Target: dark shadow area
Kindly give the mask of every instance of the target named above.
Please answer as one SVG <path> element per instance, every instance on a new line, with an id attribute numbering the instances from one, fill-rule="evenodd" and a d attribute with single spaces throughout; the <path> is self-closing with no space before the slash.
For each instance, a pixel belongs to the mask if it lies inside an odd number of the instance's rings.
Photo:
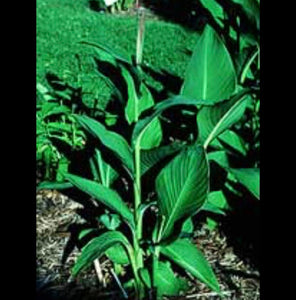
<path id="1" fill-rule="evenodd" d="M 104 5 L 104 1 L 100 0 L 89 0 L 88 4 L 90 9 L 97 12 L 104 12 L 106 10 L 106 6 Z"/>
<path id="2" fill-rule="evenodd" d="M 157 15 L 162 18 L 166 20 L 180 25 L 190 30 L 201 31 L 207 23 L 212 26 L 218 33 L 222 34 L 228 30 L 228 26 L 231 25 L 236 27 L 235 19 L 237 15 L 238 10 L 241 11 L 239 6 L 232 3 L 228 1 L 218 1 L 223 8 L 227 12 L 228 18 L 225 22 L 224 28 L 215 20 L 210 11 L 204 7 L 200 1 L 196 0 L 185 0 L 181 1 L 175 0 L 164 0 L 160 1 L 154 0 L 143 0 L 144 5 L 151 10 Z"/>
<path id="3" fill-rule="evenodd" d="M 160 1 L 156 0 L 143 0 L 143 5 L 153 11 L 155 14 L 168 21 L 179 24 L 189 29 L 197 30 L 201 29 L 206 21 L 204 17 L 200 12 L 200 7 L 197 1 L 191 0 L 181 0 L 183 1 L 175 0 L 164 0 Z"/>
<path id="4" fill-rule="evenodd" d="M 227 217 L 221 219 L 221 229 L 226 235 L 228 242 L 233 248 L 238 257 L 245 261 L 256 268 L 259 268 L 261 252 L 261 233 L 260 210 L 260 202 L 255 198 L 242 186 L 236 186 L 236 190 L 240 191 L 242 196 L 237 196 L 228 189 L 226 187 L 223 192 L 227 198 L 229 206 L 233 209 L 227 213 Z"/>
<path id="5" fill-rule="evenodd" d="M 176 95 L 180 93 L 181 88 L 183 81 L 180 77 L 175 75 L 171 73 L 166 70 L 162 69 L 158 71 L 153 69 L 153 68 L 145 66 L 142 67 L 142 68 L 144 72 L 148 75 L 154 80 L 162 85 L 162 89 L 161 91 L 157 91 L 151 87 L 149 86 L 150 90 L 151 90 L 155 100 L 158 102 L 163 100 L 169 97 L 169 95 Z"/>
<path id="6" fill-rule="evenodd" d="M 91 108 L 86 105 L 82 100 L 82 87 L 74 87 L 66 83 L 60 78 L 56 75 L 52 73 L 47 73 L 45 77 L 50 88 L 50 93 L 54 99 L 50 101 L 63 101 L 63 104 L 67 106 L 73 110 L 71 111 L 78 112 L 84 112 L 88 114 L 92 115 L 95 108 Z"/>

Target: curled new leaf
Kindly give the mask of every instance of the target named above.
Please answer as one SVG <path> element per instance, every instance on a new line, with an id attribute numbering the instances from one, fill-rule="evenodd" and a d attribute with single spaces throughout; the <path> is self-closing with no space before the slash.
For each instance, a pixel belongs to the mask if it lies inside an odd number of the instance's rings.
<path id="1" fill-rule="evenodd" d="M 141 95 L 138 94 L 134 80 L 130 73 L 122 66 L 122 73 L 127 83 L 128 91 L 128 99 L 127 104 L 125 108 L 125 116 L 129 124 L 137 121 L 141 113 L 154 105 L 154 100 L 150 92 L 146 86 L 142 82 L 140 86 L 140 91 Z M 148 150 L 157 147 L 160 143 L 162 139 L 162 131 L 160 122 L 156 117 L 149 125 L 146 131 L 143 135 L 141 139 L 140 148 Z"/>

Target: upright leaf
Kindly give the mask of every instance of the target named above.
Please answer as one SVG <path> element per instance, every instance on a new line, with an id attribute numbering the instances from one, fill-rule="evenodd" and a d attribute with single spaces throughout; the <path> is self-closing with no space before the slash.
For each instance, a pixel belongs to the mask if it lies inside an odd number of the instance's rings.
<path id="1" fill-rule="evenodd" d="M 101 182 L 104 186 L 109 187 L 118 177 L 118 173 L 108 164 L 104 161 L 102 157 L 101 152 L 99 149 L 95 149 L 95 157 L 96 167 L 98 168 L 100 176 Z"/>
<path id="2" fill-rule="evenodd" d="M 178 155 L 161 171 L 156 180 L 156 189 L 158 196 L 158 204 L 160 212 L 164 220 L 163 229 L 160 236 L 163 240 L 164 239 L 170 236 L 174 229 L 174 225 L 178 220 L 187 218 L 195 214 L 203 205 L 206 199 L 209 186 L 209 174 L 208 165 L 203 147 L 195 145 L 184 150 Z"/>
<path id="3" fill-rule="evenodd" d="M 213 28 L 212 29 L 208 24 L 199 38 L 186 72 L 185 78 L 182 89 L 182 95 L 192 98 L 206 100 L 210 100 L 215 102 L 219 102 L 229 98 L 235 91 L 236 87 L 236 75 L 234 66 L 230 54 L 220 38 Z"/>
<path id="4" fill-rule="evenodd" d="M 128 144 L 124 138 L 120 135 L 114 132 L 108 130 L 100 123 L 93 119 L 86 116 L 82 116 L 76 115 L 75 117 L 80 124 L 95 137 L 99 139 L 103 145 L 113 151 L 116 155 L 129 170 L 133 173 L 134 167 L 133 158 L 131 150 Z"/>
<path id="5" fill-rule="evenodd" d="M 138 94 L 133 78 L 129 72 L 124 68 L 122 68 L 122 73 L 127 83 L 128 89 L 128 99 L 127 104 L 125 110 L 125 115 L 128 122 L 130 124 L 137 121 L 141 113 L 154 105 L 154 100 L 150 92 L 146 86 L 142 83 L 140 86 L 140 91 L 141 95 Z M 151 149 L 157 147 L 160 143 L 162 139 L 162 132 L 160 122 L 157 118 L 151 123 L 142 137 L 140 147 L 143 149 Z"/>
<path id="6" fill-rule="evenodd" d="M 84 269 L 90 266 L 94 260 L 100 258 L 108 249 L 117 244 L 123 245 L 124 247 L 128 249 L 131 247 L 129 242 L 125 236 L 121 233 L 117 231 L 112 231 L 104 233 L 100 236 L 93 239 L 82 249 L 82 253 L 78 258 L 72 270 L 73 276 L 77 276 L 78 273 Z"/>
<path id="7" fill-rule="evenodd" d="M 140 147 L 144 150 L 148 150 L 159 146 L 162 140 L 162 130 L 160 122 L 158 118 L 155 118 L 149 125 L 146 130 L 141 139 Z M 150 92 L 147 87 L 143 84 L 141 86 L 141 97 L 139 100 L 140 114 L 146 110 L 154 105 L 154 100 Z"/>
<path id="8" fill-rule="evenodd" d="M 213 290 L 220 293 L 220 288 L 214 273 L 212 269 L 207 261 L 197 247 L 190 242 L 186 239 L 180 239 L 167 246 L 162 246 L 160 250 L 161 253 L 186 270 Z"/>
<path id="9" fill-rule="evenodd" d="M 134 219 L 132 213 L 127 206 L 116 192 L 94 181 L 89 180 L 78 176 L 69 174 L 65 174 L 65 178 L 71 183 L 79 189 L 90 195 L 92 197 L 101 202 L 109 208 L 123 217 L 124 220 L 134 229 Z"/>

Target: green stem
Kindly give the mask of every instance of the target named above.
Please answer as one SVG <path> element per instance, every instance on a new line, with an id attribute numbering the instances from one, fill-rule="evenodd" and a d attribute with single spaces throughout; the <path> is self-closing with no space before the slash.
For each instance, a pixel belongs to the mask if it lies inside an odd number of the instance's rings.
<path id="1" fill-rule="evenodd" d="M 164 218 L 162 218 L 160 222 L 159 227 L 158 233 L 155 238 L 154 241 L 154 242 L 156 245 L 154 249 L 153 257 L 152 272 L 152 286 L 156 291 L 156 295 L 158 298 L 157 291 L 156 281 L 156 277 L 158 270 L 158 266 L 160 250 L 160 246 L 158 246 L 159 242 L 160 242 L 163 229 L 164 225 Z"/>
<path id="2" fill-rule="evenodd" d="M 136 253 L 132 251 L 134 250 L 128 250 L 129 255 L 132 268 L 133 271 L 136 284 L 135 283 L 136 295 L 136 299 L 143 299 L 144 295 L 144 293 L 143 286 L 142 288 L 140 277 L 139 279 L 138 268 L 135 254 Z"/>
<path id="3" fill-rule="evenodd" d="M 140 242 L 142 238 L 142 220 L 139 208 L 141 204 L 141 181 L 140 148 L 140 138 L 135 147 L 135 166 L 134 197 L 134 215 L 136 228 L 133 240 L 134 244 L 135 258 L 135 263 L 136 273 L 138 273 L 140 269 L 144 267 L 143 259 L 143 255 L 142 250 L 140 246 Z M 138 286 L 137 290 L 138 294 L 138 299 L 143 299 L 144 295 L 144 290 L 142 282 L 139 278 L 135 278 Z"/>

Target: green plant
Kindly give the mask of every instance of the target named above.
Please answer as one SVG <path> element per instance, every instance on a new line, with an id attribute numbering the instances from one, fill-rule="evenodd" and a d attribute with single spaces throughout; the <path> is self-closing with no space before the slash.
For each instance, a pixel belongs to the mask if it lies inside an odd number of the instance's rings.
<path id="1" fill-rule="evenodd" d="M 237 134 L 229 129 L 243 117 L 250 97 L 256 93 L 256 89 L 240 87 L 231 56 L 220 38 L 212 28 L 207 26 L 200 37 L 188 69 L 180 95 L 171 98 L 156 104 L 148 88 L 143 81 L 140 67 L 134 67 L 130 60 L 119 55 L 100 45 L 96 46 L 101 58 L 120 68 L 123 77 L 127 85 L 128 95 L 127 102 L 122 102 L 124 113 L 118 114 L 118 118 L 124 118 L 128 126 L 122 135 L 108 129 L 102 124 L 86 116 L 75 116 L 75 118 L 87 132 L 91 134 L 104 148 L 113 153 L 115 162 L 112 166 L 105 161 L 100 148 L 96 148 L 96 158 L 92 165 L 94 181 L 68 173 L 64 175 L 70 183 L 93 197 L 109 209 L 109 217 L 97 216 L 104 223 L 105 232 L 87 242 L 73 269 L 74 276 L 104 254 L 108 256 L 117 265 L 122 257 L 126 257 L 123 264 L 132 269 L 136 294 L 139 299 L 144 298 L 145 290 L 153 288 L 157 290 L 157 296 L 160 300 L 163 294 L 176 295 L 186 288 L 182 278 L 174 276 L 174 265 L 178 265 L 219 293 L 218 283 L 211 268 L 197 248 L 190 241 L 187 234 L 193 231 L 192 218 L 198 211 L 205 210 L 216 213 L 223 213 L 225 198 L 222 191 L 211 191 L 209 184 L 209 171 L 208 159 L 221 162 L 218 151 L 211 151 L 207 154 L 208 148 L 219 138 L 236 147 Z M 162 114 L 174 107 L 198 109 L 197 117 L 198 135 L 193 143 L 189 140 L 173 144 L 163 145 L 163 132 L 160 119 Z M 256 192 L 257 182 L 251 188 L 248 183 L 253 181 L 253 172 L 247 172 L 252 181 L 245 178 L 245 171 L 227 166 L 223 166 L 248 188 Z M 132 202 L 128 195 L 124 202 L 122 190 L 115 191 L 112 185 L 118 177 L 125 178 L 133 191 Z M 156 199 L 152 199 L 142 191 L 143 186 L 151 186 L 152 175 L 145 178 L 145 173 L 152 169 L 155 173 L 155 183 Z M 143 221 L 148 215 L 153 221 L 143 228 Z M 114 216 L 122 221 L 114 226 Z M 158 164 L 164 160 L 168 162 L 165 166 Z M 163 281 L 165 277 L 173 279 L 169 282 Z"/>
<path id="2" fill-rule="evenodd" d="M 110 226 L 112 219 L 108 218 L 103 214 L 97 218 L 104 221 L 104 226 L 107 231 L 91 240 L 83 247 L 82 252 L 73 269 L 73 276 L 77 275 L 80 271 L 91 264 L 97 258 L 106 253 L 116 264 L 123 257 L 127 257 L 124 261 L 133 271 L 135 292 L 140 300 L 144 297 L 145 289 L 157 288 L 157 297 L 161 299 L 163 294 L 176 295 L 181 291 L 186 289 L 186 285 L 182 277 L 175 277 L 172 263 L 181 267 L 219 293 L 218 283 L 211 268 L 201 253 L 184 233 L 189 233 L 193 230 L 190 218 L 204 207 L 209 189 L 209 173 L 207 161 L 203 147 L 197 144 L 177 143 L 166 145 L 161 145 L 163 135 L 159 118 L 162 113 L 172 107 L 181 106 L 213 105 L 212 101 L 191 99 L 181 96 L 176 96 L 160 103 L 156 104 L 149 90 L 142 80 L 140 70 L 118 55 L 111 55 L 99 45 L 98 49 L 106 60 L 120 67 L 123 77 L 127 83 L 128 97 L 127 102 L 123 108 L 125 121 L 132 132 L 130 142 L 121 135 L 108 129 L 102 124 L 93 119 L 86 116 L 75 116 L 76 121 L 104 147 L 113 153 L 115 164 L 111 166 L 103 158 L 102 148 L 97 148 L 92 162 L 93 180 L 86 179 L 69 173 L 64 175 L 70 183 L 93 197 L 108 208 L 109 212 L 120 218 L 121 223 L 116 226 Z M 119 190 L 112 189 L 112 185 L 118 176 L 125 178 L 133 188 L 132 202 L 127 198 L 124 202 Z M 143 193 L 142 187 L 151 182 L 151 178 L 144 175 L 156 167 L 158 170 L 155 181 L 157 196 L 156 202 Z M 154 221 L 143 229 L 143 219 L 152 214 Z M 159 162 L 171 158 L 170 162 L 164 167 L 160 169 Z M 175 279 L 169 282 L 163 279 L 168 276 Z M 125 136 L 130 133 L 126 129 Z"/>
<path id="3" fill-rule="evenodd" d="M 61 182 L 63 179 L 60 173 L 67 170 L 70 162 L 65 155 L 59 148 L 55 142 L 59 142 L 68 145 L 71 149 L 76 150 L 83 149 L 85 142 L 85 136 L 83 131 L 79 127 L 72 114 L 75 109 L 71 102 L 70 90 L 51 92 L 44 86 L 39 83 L 37 87 L 36 124 L 36 160 L 45 166 L 44 180 Z"/>
<path id="4" fill-rule="evenodd" d="M 97 146 L 90 161 L 93 177 L 90 179 L 64 172 L 63 176 L 71 185 L 80 189 L 98 201 L 107 210 L 96 216 L 100 222 L 99 228 L 89 228 L 81 232 L 80 240 L 85 242 L 80 256 L 73 267 L 73 275 L 77 276 L 80 271 L 90 266 L 94 260 L 106 254 L 120 275 L 122 267 L 132 272 L 124 284 L 125 289 L 134 288 L 138 299 L 143 299 L 148 290 L 156 290 L 156 295 L 160 300 L 163 295 L 177 295 L 187 289 L 183 275 L 175 276 L 177 265 L 219 293 L 219 286 L 211 267 L 198 249 L 191 241 L 191 236 L 194 229 L 192 219 L 201 210 L 222 214 L 228 203 L 223 188 L 229 188 L 235 193 L 240 193 L 240 189 L 233 186 L 231 182 L 237 182 L 255 196 L 259 198 L 259 163 L 256 157 L 250 160 L 249 152 L 255 152 L 259 150 L 258 135 L 260 131 L 258 113 L 260 105 L 258 93 L 258 82 L 260 66 L 257 60 L 259 51 L 257 45 L 246 45 L 252 55 L 246 55 L 236 49 L 231 52 L 226 36 L 220 35 L 210 26 L 206 26 L 199 38 L 191 59 L 180 94 L 163 101 L 156 103 L 148 87 L 143 80 L 141 67 L 133 64 L 131 59 L 119 55 L 100 45 L 95 46 L 101 58 L 119 69 L 127 87 L 127 99 L 120 95 L 121 110 L 115 117 L 116 121 L 107 129 L 105 125 L 86 115 L 73 115 L 74 118 L 96 142 Z M 172 110 L 178 108 L 185 115 L 196 115 L 197 125 L 196 133 L 193 131 L 190 139 L 170 144 L 166 142 L 165 130 L 162 125 L 166 122 L 172 126 L 174 121 L 163 118 L 163 114 Z M 208 161 L 216 163 L 229 174 L 222 190 L 210 187 L 210 178 L 216 175 L 211 171 Z M 245 140 L 245 131 L 251 132 L 251 136 L 257 138 Z M 239 164 L 233 164 L 229 158 L 239 157 Z M 111 82 L 114 90 L 119 92 L 117 87 Z M 133 193 L 125 192 L 132 189 Z"/>

